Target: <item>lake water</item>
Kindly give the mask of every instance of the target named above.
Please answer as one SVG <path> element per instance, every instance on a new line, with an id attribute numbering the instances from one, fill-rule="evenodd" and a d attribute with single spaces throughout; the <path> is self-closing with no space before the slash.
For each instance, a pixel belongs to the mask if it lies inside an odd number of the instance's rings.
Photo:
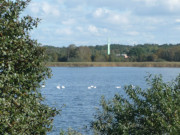
<path id="1" fill-rule="evenodd" d="M 56 116 L 54 120 L 54 128 L 52 132 L 48 133 L 50 135 L 58 135 L 61 128 L 66 130 L 69 127 L 71 127 L 82 132 L 85 125 L 89 126 L 89 122 L 93 120 L 93 114 L 95 114 L 96 110 L 95 108 L 99 107 L 99 103 L 102 95 L 104 95 L 107 99 L 111 99 L 117 93 L 124 94 L 123 86 L 132 84 L 133 85 L 137 85 L 143 88 L 147 87 L 144 77 L 150 73 L 154 75 L 157 74 L 162 74 L 165 81 L 170 81 L 176 77 L 180 72 L 180 68 L 149 68 L 127 67 L 87 67 L 83 68 L 77 67 L 70 68 L 64 67 L 53 67 L 52 70 L 53 75 L 52 78 L 46 81 L 46 87 L 42 89 L 42 93 L 46 100 L 45 102 L 49 105 L 55 107 L 60 110 L 64 103 L 66 106 L 62 108 L 61 116 Z M 57 89 L 57 85 L 65 86 L 65 89 Z M 88 89 L 91 85 L 96 86 L 96 88 Z M 116 86 L 121 86 L 121 88 L 117 89 Z"/>

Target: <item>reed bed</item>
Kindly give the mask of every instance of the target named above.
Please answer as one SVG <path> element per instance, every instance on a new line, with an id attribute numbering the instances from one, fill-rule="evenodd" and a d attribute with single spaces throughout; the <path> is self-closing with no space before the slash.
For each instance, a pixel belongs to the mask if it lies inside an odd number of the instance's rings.
<path id="1" fill-rule="evenodd" d="M 46 63 L 47 66 L 50 67 L 180 67 L 180 62 L 50 62 Z"/>

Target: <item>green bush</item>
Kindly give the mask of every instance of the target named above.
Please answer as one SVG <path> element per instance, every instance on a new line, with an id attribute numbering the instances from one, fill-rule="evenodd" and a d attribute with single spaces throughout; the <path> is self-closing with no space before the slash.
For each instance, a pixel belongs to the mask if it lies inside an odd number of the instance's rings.
<path id="1" fill-rule="evenodd" d="M 114 100 L 107 101 L 102 97 L 101 103 L 102 109 L 99 110 L 95 116 L 95 120 L 91 123 L 91 127 L 94 131 L 94 134 L 114 135 L 129 134 L 138 134 L 136 135 L 143 134 L 169 134 L 176 135 L 180 133 L 180 74 L 176 80 L 168 83 L 163 82 L 162 77 L 160 76 L 151 77 L 151 75 L 147 78 L 147 82 L 150 87 L 144 90 L 138 87 L 128 86 L 124 88 L 128 98 L 125 98 L 121 95 L 115 95 Z"/>
<path id="2" fill-rule="evenodd" d="M 81 133 L 71 128 L 67 128 L 69 129 L 66 131 L 62 130 L 60 131 L 60 135 L 83 135 Z"/>
<path id="3" fill-rule="evenodd" d="M 9 134 L 14 135 L 31 134 L 35 135 L 44 134 L 52 128 L 52 119 L 58 112 L 55 108 L 51 108 L 48 106 L 43 104 L 43 100 L 42 96 L 39 91 L 40 87 L 40 83 L 47 78 L 51 76 L 51 72 L 44 64 L 44 49 L 38 44 L 36 40 L 32 40 L 29 35 L 29 31 L 36 27 L 40 19 L 34 19 L 30 16 L 20 17 L 21 12 L 22 12 L 29 2 L 29 0 L 25 1 L 21 0 L 0 0 L 0 134 L 3 135 Z"/>

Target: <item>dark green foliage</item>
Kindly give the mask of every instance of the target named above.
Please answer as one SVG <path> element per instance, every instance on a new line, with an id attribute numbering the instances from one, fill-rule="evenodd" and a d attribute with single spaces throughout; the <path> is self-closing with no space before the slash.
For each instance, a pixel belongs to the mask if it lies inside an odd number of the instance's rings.
<path id="1" fill-rule="evenodd" d="M 91 52 L 89 48 L 87 47 L 78 47 L 77 52 L 77 54 L 76 58 L 77 58 L 79 62 L 90 62 L 91 60 Z"/>
<path id="2" fill-rule="evenodd" d="M 167 61 L 180 61 L 180 47 L 176 46 L 168 46 L 165 48 L 161 48 L 157 51 L 157 55 L 158 57 Z"/>
<path id="3" fill-rule="evenodd" d="M 133 60 L 140 62 L 140 61 L 144 61 L 145 57 L 145 52 L 143 48 L 138 46 L 136 47 L 134 47 L 129 51 L 128 56 L 136 58 Z"/>
<path id="4" fill-rule="evenodd" d="M 48 107 L 47 105 L 42 104 L 43 99 L 39 91 L 40 87 L 40 83 L 47 78 L 51 76 L 50 70 L 46 67 L 44 62 L 45 58 L 44 49 L 34 40 L 30 39 L 29 35 L 29 31 L 36 27 L 40 19 L 34 19 L 29 16 L 26 16 L 20 19 L 19 17 L 21 12 L 22 12 L 29 2 L 29 0 L 25 1 L 21 0 L 12 1 L 8 0 L 0 0 L 0 135 L 9 134 L 13 135 L 32 134 L 46 134 L 46 132 L 51 130 L 52 126 L 52 118 L 59 112 L 56 109 Z"/>
<path id="5" fill-rule="evenodd" d="M 81 133 L 73 129 L 69 128 L 68 129 L 67 131 L 62 130 L 60 131 L 60 135 L 83 135 Z"/>
<path id="6" fill-rule="evenodd" d="M 120 95 L 115 95 L 112 101 L 106 101 L 103 97 L 101 101 L 102 110 L 99 110 L 96 116 L 94 121 L 92 123 L 92 128 L 95 134 L 113 135 L 130 134 L 132 135 L 137 134 L 137 135 L 142 134 L 146 135 L 153 134 L 151 135 L 158 134 L 160 135 L 165 134 L 169 134 L 176 135 L 180 133 L 180 74 L 175 81 L 168 83 L 164 83 L 161 76 L 156 76 L 152 79 L 151 75 L 147 78 L 147 82 L 150 86 L 148 89 L 144 90 L 138 87 L 133 88 L 132 85 L 125 87 L 125 91 L 127 95 L 128 99 Z"/>

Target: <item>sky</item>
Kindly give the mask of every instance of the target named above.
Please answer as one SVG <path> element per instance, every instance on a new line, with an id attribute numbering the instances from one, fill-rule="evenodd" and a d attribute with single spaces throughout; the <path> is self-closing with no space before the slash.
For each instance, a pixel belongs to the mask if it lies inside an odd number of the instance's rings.
<path id="1" fill-rule="evenodd" d="M 111 43 L 120 44 L 132 45 L 148 43 L 155 43 L 159 44 L 170 43 L 177 44 L 175 43 L 180 43 L 180 0 L 31 0 L 31 1 L 23 14 L 27 14 L 33 17 L 42 19 L 37 29 L 31 30 L 31 37 L 44 45 L 50 45 L 59 47 L 68 46 L 71 44 L 74 44 L 78 46 L 83 45 L 100 45 L 107 44 L 108 37 L 111 41 Z"/>

